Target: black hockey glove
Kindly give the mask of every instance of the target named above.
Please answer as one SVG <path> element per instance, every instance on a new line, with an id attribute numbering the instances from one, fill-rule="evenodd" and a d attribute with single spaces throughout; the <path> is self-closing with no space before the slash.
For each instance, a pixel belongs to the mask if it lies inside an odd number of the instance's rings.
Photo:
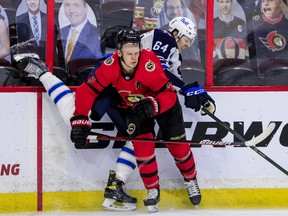
<path id="1" fill-rule="evenodd" d="M 16 55 L 17 54 L 29 54 L 33 53 L 35 54 L 39 48 L 38 46 L 35 38 L 30 38 L 32 39 L 26 40 L 23 42 L 17 43 L 10 47 L 10 52 L 12 56 Z M 29 51 L 29 53 L 26 52 Z"/>
<path id="2" fill-rule="evenodd" d="M 75 116 L 70 119 L 71 126 L 72 128 L 70 136 L 71 141 L 74 143 L 75 143 L 75 148 L 80 148 L 86 145 L 86 139 L 90 132 L 92 125 L 92 124 L 87 116 L 86 116 L 78 115 L 80 116 Z"/>
<path id="3" fill-rule="evenodd" d="M 193 82 L 195 83 L 188 84 L 181 88 L 179 92 L 185 97 L 185 106 L 188 108 L 194 109 L 195 112 L 199 111 L 201 107 L 201 106 L 205 106 L 211 113 L 214 113 L 216 109 L 215 106 L 215 101 L 208 95 L 206 91 L 202 86 L 197 83 L 199 82 Z M 205 113 L 201 111 L 201 115 L 205 115 Z M 209 110 L 208 108 L 209 106 Z"/>
<path id="4" fill-rule="evenodd" d="M 49 70 L 45 62 L 41 60 L 40 60 L 38 55 L 33 53 L 24 53 L 22 54 L 17 54 L 13 56 L 17 64 L 17 67 L 22 70 L 26 71 L 28 74 L 28 76 L 33 77 L 37 79 L 39 79 L 40 76 Z"/>
<path id="5" fill-rule="evenodd" d="M 149 96 L 137 103 L 132 107 L 134 113 L 140 117 L 142 119 L 152 118 L 152 117 L 156 116 L 159 112 L 159 105 L 157 101 L 154 97 L 151 97 Z"/>

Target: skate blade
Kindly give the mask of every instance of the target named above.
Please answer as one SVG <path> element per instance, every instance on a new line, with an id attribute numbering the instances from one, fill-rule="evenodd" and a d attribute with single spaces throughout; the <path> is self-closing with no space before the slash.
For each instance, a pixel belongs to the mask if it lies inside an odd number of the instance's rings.
<path id="1" fill-rule="evenodd" d="M 154 212 L 158 212 L 158 204 L 154 205 L 146 206 L 147 207 L 149 212 L 154 213 Z"/>
<path id="2" fill-rule="evenodd" d="M 111 199 L 105 198 L 104 203 L 103 201 L 102 207 L 107 210 L 114 211 L 132 211 L 136 210 L 136 204 L 130 203 L 123 203 L 116 201 L 113 199 Z"/>

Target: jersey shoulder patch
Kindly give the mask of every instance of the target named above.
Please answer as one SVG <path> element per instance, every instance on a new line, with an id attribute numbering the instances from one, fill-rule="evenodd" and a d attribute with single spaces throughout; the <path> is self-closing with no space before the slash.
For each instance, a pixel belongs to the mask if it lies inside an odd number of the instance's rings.
<path id="1" fill-rule="evenodd" d="M 156 67 L 155 66 L 154 62 L 150 60 L 145 64 L 145 69 L 149 72 L 150 72 L 154 71 Z"/>
<path id="2" fill-rule="evenodd" d="M 104 64 L 108 66 L 112 64 L 114 61 L 114 60 L 113 56 L 111 56 L 105 60 L 104 63 Z"/>

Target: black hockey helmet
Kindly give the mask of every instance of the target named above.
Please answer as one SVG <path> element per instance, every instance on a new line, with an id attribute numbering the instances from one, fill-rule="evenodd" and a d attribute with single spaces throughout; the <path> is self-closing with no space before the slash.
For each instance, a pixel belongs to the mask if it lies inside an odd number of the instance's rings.
<path id="1" fill-rule="evenodd" d="M 121 49 L 123 44 L 128 43 L 138 43 L 140 48 L 141 40 L 141 39 L 139 35 L 134 29 L 130 28 L 127 27 L 122 29 L 118 32 L 116 40 L 117 48 L 117 49 Z"/>

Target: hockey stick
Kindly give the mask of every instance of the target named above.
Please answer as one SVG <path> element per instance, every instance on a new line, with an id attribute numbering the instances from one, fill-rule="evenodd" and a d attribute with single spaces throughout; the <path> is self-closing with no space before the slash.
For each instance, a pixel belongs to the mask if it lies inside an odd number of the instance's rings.
<path id="1" fill-rule="evenodd" d="M 169 140 L 141 138 L 133 138 L 116 136 L 116 137 L 111 136 L 104 134 L 94 132 L 90 132 L 90 135 L 86 138 L 89 140 L 100 140 L 127 141 L 135 141 L 135 140 L 143 142 L 154 142 L 160 144 L 183 144 L 198 145 L 202 145 L 223 146 L 234 146 L 238 147 L 242 146 L 254 146 L 262 141 L 268 137 L 274 129 L 275 125 L 271 124 L 261 134 L 256 137 L 255 137 L 248 141 L 234 142 L 219 141 L 205 140 L 197 141 L 181 140 L 175 141 L 177 140 Z"/>
<path id="2" fill-rule="evenodd" d="M 214 114 L 210 113 L 203 105 L 202 110 L 204 112 L 213 119 L 220 125 L 230 132 L 237 138 L 243 142 L 248 142 L 250 141 L 246 141 L 244 137 L 237 132 L 235 131 L 223 122 L 217 117 Z M 277 168 L 281 171 L 287 175 L 288 175 L 288 171 L 286 170 L 270 158 L 262 152 L 256 147 L 252 145 L 246 145 L 248 146 L 254 151 Z M 261 136 L 261 134 L 255 138 L 257 142 L 258 143 L 259 143 L 269 136 L 273 131 L 276 125 L 276 124 L 272 122 L 269 125 L 266 129 L 265 131 L 267 131 L 268 128 L 270 132 L 270 133 L 265 136 Z M 258 138 L 259 137 L 261 138 Z"/>

